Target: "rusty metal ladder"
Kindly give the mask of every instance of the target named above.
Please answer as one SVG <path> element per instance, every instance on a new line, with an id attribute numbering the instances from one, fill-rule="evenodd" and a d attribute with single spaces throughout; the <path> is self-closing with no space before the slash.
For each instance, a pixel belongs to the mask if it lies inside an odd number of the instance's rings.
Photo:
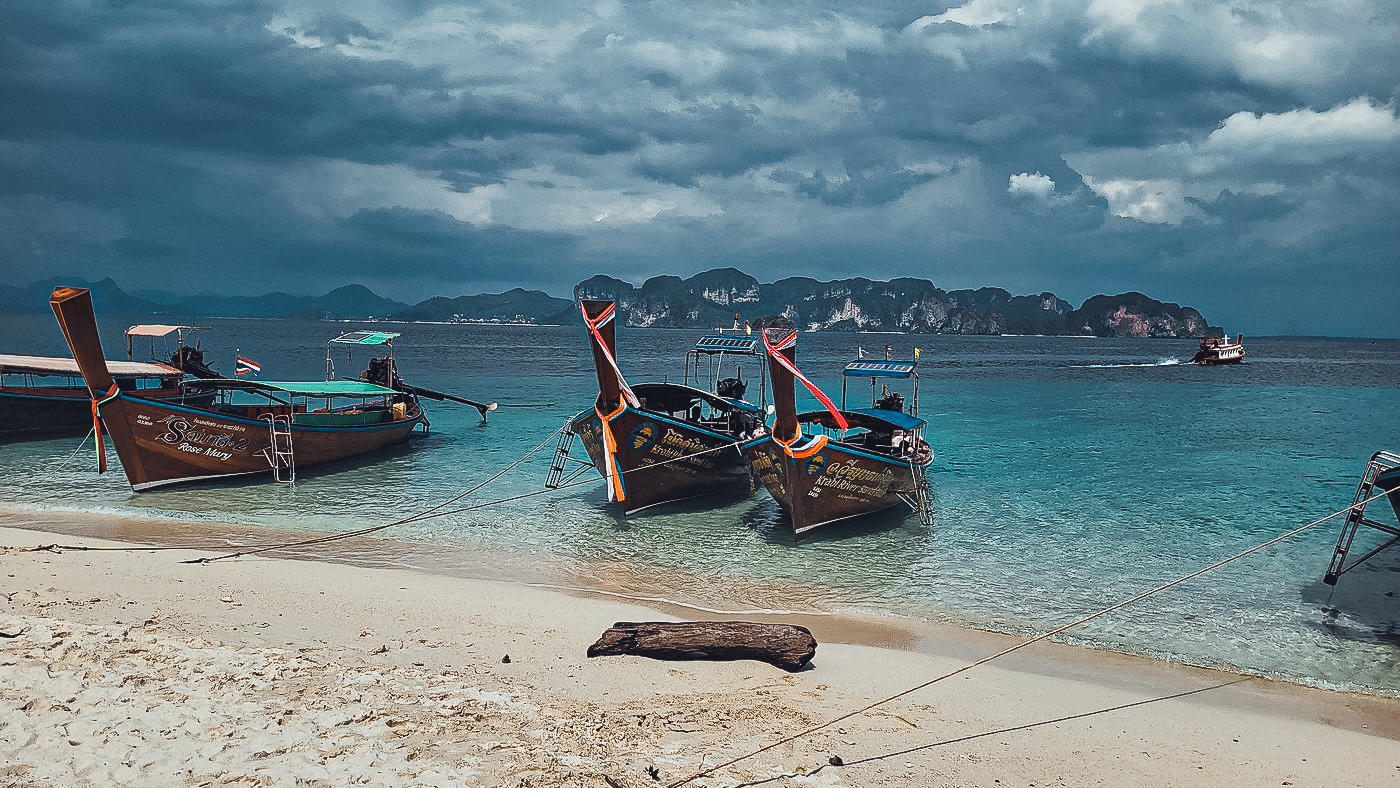
<path id="1" fill-rule="evenodd" d="M 1382 473 L 1400 467 L 1400 455 L 1380 450 L 1373 455 L 1367 465 L 1357 489 L 1328 569 L 1323 579 L 1324 584 L 1335 586 L 1339 577 L 1389 547 L 1400 541 L 1400 528 L 1366 518 L 1366 507 L 1373 493 L 1377 477 Z M 1346 561 L 1358 529 L 1363 526 L 1380 531 L 1392 537 L 1347 566 Z M 1392 491 L 1391 496 L 1400 495 L 1400 491 Z M 1396 514 L 1400 517 L 1400 506 Z"/>
<path id="2" fill-rule="evenodd" d="M 295 481 L 295 464 L 290 415 L 270 414 L 264 417 L 269 421 L 271 443 L 267 451 L 267 457 L 272 467 L 275 481 L 291 483 Z"/>

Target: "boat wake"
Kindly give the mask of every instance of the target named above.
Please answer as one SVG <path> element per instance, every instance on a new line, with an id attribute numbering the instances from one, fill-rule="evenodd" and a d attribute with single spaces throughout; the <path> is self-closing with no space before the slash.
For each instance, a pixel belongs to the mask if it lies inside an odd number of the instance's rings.
<path id="1" fill-rule="evenodd" d="M 1182 363 L 1180 359 L 1176 358 L 1160 358 L 1156 362 L 1136 363 L 1106 364 L 1074 365 L 1083 368 L 1119 368 L 1174 366 Z"/>

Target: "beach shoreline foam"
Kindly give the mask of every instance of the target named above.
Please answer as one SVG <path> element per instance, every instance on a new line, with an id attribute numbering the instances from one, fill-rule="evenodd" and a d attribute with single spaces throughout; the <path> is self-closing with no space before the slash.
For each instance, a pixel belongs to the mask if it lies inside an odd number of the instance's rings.
<path id="1" fill-rule="evenodd" d="M 260 557 L 184 564 L 219 552 L 145 547 L 91 536 L 106 530 L 128 540 L 143 524 L 56 513 L 0 532 L 6 605 L 0 624 L 0 769 L 12 785 L 354 784 L 567 786 L 669 784 L 936 677 L 1017 641 L 1007 636 L 919 622 L 848 616 L 724 616 L 513 579 L 470 579 L 401 569 Z M 696 785 L 729 786 L 765 779 L 776 785 L 1229 785 L 1370 786 L 1400 780 L 1400 698 L 1331 691 L 1060 644 L 1041 643 L 697 779 Z M 802 623 L 812 629 L 820 645 L 812 667 L 793 675 L 757 662 L 662 662 L 633 657 L 585 658 L 586 647 L 615 621 L 722 617 Z M 104 549 L 34 548 L 54 544 Z"/>

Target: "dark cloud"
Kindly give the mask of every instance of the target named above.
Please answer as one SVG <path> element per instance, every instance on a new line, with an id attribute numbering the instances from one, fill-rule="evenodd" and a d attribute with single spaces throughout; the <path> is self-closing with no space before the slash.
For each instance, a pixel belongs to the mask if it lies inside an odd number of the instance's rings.
<path id="1" fill-rule="evenodd" d="M 323 292 L 355 278 L 400 301 L 521 286 L 565 294 L 572 283 L 599 272 L 634 280 L 733 265 L 767 281 L 788 276 L 932 277 L 943 288 L 994 286 L 1079 300 L 1099 292 L 1135 290 L 1202 309 L 1210 320 L 1254 333 L 1299 329 L 1282 305 L 1308 303 L 1311 333 L 1393 333 L 1400 194 L 1399 13 L 1385 0 L 1330 4 L 975 0 L 945 8 L 890 2 L 843 8 L 801 0 L 710 5 L 619 3 L 241 0 L 201 5 L 10 0 L 0 6 L 0 278 L 21 283 L 53 274 L 113 277 L 130 289 Z"/>

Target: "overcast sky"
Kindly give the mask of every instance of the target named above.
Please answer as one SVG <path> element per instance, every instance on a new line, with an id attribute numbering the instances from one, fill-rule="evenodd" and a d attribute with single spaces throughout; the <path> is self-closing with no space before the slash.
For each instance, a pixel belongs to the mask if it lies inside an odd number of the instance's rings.
<path id="1" fill-rule="evenodd" d="M 1400 336 L 1400 5 L 1393 0 L 976 0 L 960 5 L 902 0 L 699 2 L 232 0 L 201 3 L 81 0 L 0 1 L 0 279 L 16 285 L 55 275 L 115 279 L 127 290 L 320 293 L 354 281 L 401 301 L 530 287 L 567 297 L 572 284 L 599 272 L 630 281 L 732 265 L 766 282 L 789 276 L 926 277 L 945 289 L 996 285 L 1018 294 L 1051 291 L 1070 301 L 1130 290 L 1195 307 L 1230 332 Z"/>

